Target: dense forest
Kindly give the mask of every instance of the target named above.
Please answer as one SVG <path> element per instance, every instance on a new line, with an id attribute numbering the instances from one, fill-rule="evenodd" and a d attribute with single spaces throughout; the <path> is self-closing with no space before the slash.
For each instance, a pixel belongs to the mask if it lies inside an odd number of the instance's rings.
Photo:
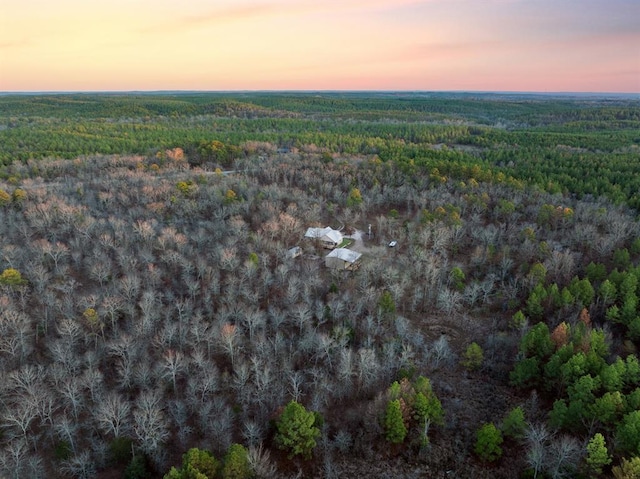
<path id="1" fill-rule="evenodd" d="M 247 142 L 267 142 L 282 148 L 308 148 L 314 146 L 323 151 L 345 155 L 376 155 L 383 161 L 393 160 L 438 169 L 445 175 L 468 176 L 467 167 L 482 168 L 483 180 L 499 175 L 536 185 L 548 192 L 594 197 L 607 196 L 614 202 L 640 207 L 640 178 L 637 167 L 640 144 L 640 99 L 503 95 L 391 94 L 193 94 L 172 95 L 106 95 L 0 96 L 0 164 L 50 157 L 71 159 L 90 154 L 141 154 L 179 147 L 186 152 L 191 163 L 215 159 L 221 153 L 211 146 L 212 139 L 223 143 L 230 157 L 236 156 L 235 149 Z"/>
<path id="2" fill-rule="evenodd" d="M 398 93 L 170 93 L 158 94 L 0 95 L 0 476 L 14 478 L 152 478 L 435 477 L 487 478 L 640 477 L 640 222 L 640 99 L 619 97 Z M 304 236 L 309 228 L 332 228 L 358 263 L 336 268 L 322 242 Z"/>

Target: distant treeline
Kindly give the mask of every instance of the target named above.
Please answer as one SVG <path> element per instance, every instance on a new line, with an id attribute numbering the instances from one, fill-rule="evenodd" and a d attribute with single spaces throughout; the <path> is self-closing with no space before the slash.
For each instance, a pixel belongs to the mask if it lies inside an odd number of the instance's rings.
<path id="1" fill-rule="evenodd" d="M 8 95 L 0 97 L 0 164 L 44 158 L 71 158 L 92 154 L 130 154 L 151 155 L 166 149 L 181 147 L 195 164 L 202 162 L 202 144 L 219 140 L 237 155 L 247 154 L 241 146 L 248 142 L 267 142 L 277 148 L 320 149 L 330 154 L 349 155 L 375 155 L 383 161 L 395 161 L 410 167 L 428 168 L 451 176 L 480 166 L 486 177 L 510 178 L 535 185 L 547 191 L 608 197 L 619 203 L 627 203 L 636 209 L 640 207 L 640 100 L 630 98 L 564 97 L 536 95 L 383 93 L 208 93 Z"/>

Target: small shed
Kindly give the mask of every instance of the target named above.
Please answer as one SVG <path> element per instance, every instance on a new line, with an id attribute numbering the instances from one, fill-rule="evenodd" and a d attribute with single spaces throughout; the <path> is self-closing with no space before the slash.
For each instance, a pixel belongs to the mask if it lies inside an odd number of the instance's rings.
<path id="1" fill-rule="evenodd" d="M 331 249 L 335 248 L 343 241 L 343 237 L 340 231 L 332 229 L 331 227 L 319 228 L 314 228 L 312 227 L 307 230 L 305 234 L 305 238 L 313 239 L 319 241 L 324 248 Z"/>
<path id="2" fill-rule="evenodd" d="M 286 255 L 287 258 L 290 259 L 296 258 L 302 255 L 302 250 L 300 246 L 296 246 L 287 250 Z"/>
<path id="3" fill-rule="evenodd" d="M 324 258 L 326 267 L 339 270 L 354 270 L 358 268 L 360 263 L 361 253 L 345 248 L 336 248 Z"/>

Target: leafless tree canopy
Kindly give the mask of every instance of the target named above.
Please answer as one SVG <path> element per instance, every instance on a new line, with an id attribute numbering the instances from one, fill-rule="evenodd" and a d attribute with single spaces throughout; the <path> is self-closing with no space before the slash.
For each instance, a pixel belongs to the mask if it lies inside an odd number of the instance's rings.
<path id="1" fill-rule="evenodd" d="M 405 175 L 394 166 L 347 158 L 324 162 L 317 154 L 290 154 L 240 160 L 230 175 L 168 165 L 158 170 L 142 157 L 85 157 L 72 163 L 43 159 L 34 173 L 18 163 L 12 168 L 27 196 L 19 206 L 0 206 L 0 271 L 11 267 L 21 272 L 27 283 L 0 289 L 0 468 L 2 477 L 47 477 L 60 473 L 86 478 L 109 465 L 107 446 L 117 438 L 130 438 L 159 471 L 169 467 L 187 447 L 204 446 L 221 455 L 233 441 L 251 445 L 250 459 L 262 477 L 274 477 L 268 451 L 260 446 L 270 440 L 270 420 L 292 398 L 323 414 L 326 422 L 325 470 L 333 470 L 332 458 L 356 450 L 361 458 L 373 453 L 381 395 L 402 369 L 430 376 L 447 414 L 440 444 L 434 439 L 433 467 L 457 467 L 451 452 L 467 456 L 473 428 L 508 409 L 496 391 L 469 377 L 457 382 L 458 356 L 472 340 L 491 351 L 486 369 L 490 383 L 506 389 L 505 372 L 511 365 L 518 340 L 509 329 L 510 299 L 522 299 L 528 290 L 521 266 L 539 260 L 556 282 L 568 282 L 583 264 L 620 246 L 639 231 L 624 209 L 601 203 L 573 203 L 576 228 L 544 230 L 524 218 L 534 218 L 541 205 L 558 199 L 495 185 L 434 181 L 428 174 Z M 333 272 L 324 267 L 322 250 L 302 239 L 307 226 L 330 226 L 362 231 L 364 260 L 358 272 Z M 541 471 L 542 464 L 558 478 L 575 467 L 577 445 L 564 437 L 550 438 L 533 427 L 528 434 L 529 453 L 519 461 Z M 507 224 L 492 208 L 503 197 L 518 206 Z M 347 196 L 355 184 L 364 198 L 357 208 L 347 206 Z M 465 271 L 465 284 L 459 290 L 449 279 L 455 266 Z M 70 451 L 62 460 L 54 459 L 51 452 L 63 443 Z M 396 308 L 391 315 L 380 306 L 383 295 L 388 295 Z M 286 250 L 299 244 L 305 252 L 300 258 L 287 258 Z M 488 339 L 491 328 L 505 333 L 503 339 Z M 191 181 L 188 193 L 176 186 L 179 181 Z M 536 231 L 534 240 L 522 233 L 526 227 Z M 11 192 L 13 185 L 2 180 L 0 188 Z M 538 247 L 543 240 L 551 248 L 546 252 Z"/>

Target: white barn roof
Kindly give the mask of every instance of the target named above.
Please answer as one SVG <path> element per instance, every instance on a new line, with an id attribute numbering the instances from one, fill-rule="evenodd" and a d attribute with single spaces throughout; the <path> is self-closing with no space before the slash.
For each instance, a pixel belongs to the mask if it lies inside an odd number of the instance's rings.
<path id="1" fill-rule="evenodd" d="M 338 258 L 346 262 L 351 263 L 355 263 L 362 255 L 361 253 L 345 248 L 337 248 L 332 251 L 326 256 L 329 258 L 334 258 L 332 257 Z"/>
<path id="2" fill-rule="evenodd" d="M 312 227 L 307 229 L 307 231 L 304 236 L 308 238 L 313 238 L 320 239 L 326 236 L 329 239 L 338 245 L 342 240 L 342 234 L 337 230 L 332 229 L 331 227 L 319 228 L 314 228 Z"/>

